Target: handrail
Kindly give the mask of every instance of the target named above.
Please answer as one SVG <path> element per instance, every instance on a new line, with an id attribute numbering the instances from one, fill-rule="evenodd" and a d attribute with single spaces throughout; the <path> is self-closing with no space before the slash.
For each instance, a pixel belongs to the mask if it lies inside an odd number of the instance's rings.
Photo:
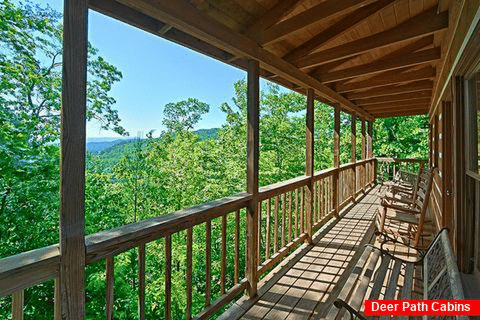
<path id="1" fill-rule="evenodd" d="M 401 162 L 414 163 L 425 163 L 429 161 L 425 159 L 410 159 L 400 158 L 382 157 L 376 157 L 377 161 L 384 162 L 403 163 Z"/>
<path id="2" fill-rule="evenodd" d="M 247 193 L 238 193 L 238 194 L 202 204 L 175 212 L 165 215 L 125 225 L 121 227 L 88 235 L 85 239 L 86 247 L 86 264 L 90 263 L 106 257 L 108 255 L 113 255 L 117 254 L 144 243 L 152 241 L 213 219 L 232 211 L 239 209 L 244 208 L 251 199 L 251 195 Z"/>
<path id="3" fill-rule="evenodd" d="M 301 176 L 287 180 L 266 186 L 259 188 L 259 200 L 264 200 L 283 193 L 288 192 L 300 187 L 307 185 L 311 178 L 307 176 Z"/>
<path id="4" fill-rule="evenodd" d="M 60 261 L 60 257 L 59 244 L 36 249 L 1 259 L 0 260 L 0 297 L 6 296 L 15 292 L 32 286 L 47 280 L 57 275 Z"/>

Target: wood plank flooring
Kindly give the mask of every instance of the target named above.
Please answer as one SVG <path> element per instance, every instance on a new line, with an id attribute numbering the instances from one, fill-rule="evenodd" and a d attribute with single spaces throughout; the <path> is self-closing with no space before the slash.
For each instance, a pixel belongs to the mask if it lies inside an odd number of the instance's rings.
<path id="1" fill-rule="evenodd" d="M 242 298 L 223 314 L 218 319 L 323 319 L 348 276 L 347 271 L 353 267 L 366 242 L 370 242 L 373 237 L 375 215 L 378 209 L 379 185 L 369 192 L 355 204 L 343 210 L 340 219 L 332 219 L 316 233 L 313 245 L 303 245 L 285 261 L 267 275 L 259 284 L 259 296 L 255 299 Z"/>

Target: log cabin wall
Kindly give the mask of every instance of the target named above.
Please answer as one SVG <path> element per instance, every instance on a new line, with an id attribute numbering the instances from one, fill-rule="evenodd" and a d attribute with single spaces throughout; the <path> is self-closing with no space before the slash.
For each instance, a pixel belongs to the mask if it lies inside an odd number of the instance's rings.
<path id="1" fill-rule="evenodd" d="M 441 69 L 441 73 L 434 86 L 436 88 L 430 111 L 430 119 L 431 131 L 430 139 L 431 153 L 431 164 L 439 167 L 439 175 L 435 177 L 430 207 L 431 216 L 437 228 L 445 226 L 451 230 L 450 234 L 460 271 L 467 273 L 475 273 L 480 279 L 480 262 L 478 258 L 480 254 L 480 230 L 479 226 L 480 214 L 478 209 L 480 200 L 479 192 L 480 178 L 469 170 L 469 162 L 472 158 L 471 143 L 475 138 L 476 132 L 471 131 L 473 126 L 469 118 L 470 109 L 472 109 L 471 94 L 468 89 L 469 82 L 478 70 L 480 55 L 480 10 L 478 1 L 466 1 L 463 5 L 458 7 L 455 11 L 458 18 L 455 31 L 449 35 L 450 49 L 445 55 L 446 62 Z"/>

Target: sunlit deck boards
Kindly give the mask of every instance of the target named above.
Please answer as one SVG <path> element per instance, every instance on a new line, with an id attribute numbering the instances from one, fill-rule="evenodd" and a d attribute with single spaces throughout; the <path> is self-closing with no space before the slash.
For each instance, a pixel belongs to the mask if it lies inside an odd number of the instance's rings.
<path id="1" fill-rule="evenodd" d="M 346 271 L 354 265 L 356 259 L 364 244 L 372 239 L 374 228 L 374 220 L 377 210 L 379 194 L 379 186 L 371 191 L 356 204 L 345 211 L 343 217 L 339 220 L 332 220 L 317 233 L 312 246 L 305 245 L 292 254 L 290 259 L 278 267 L 259 283 L 259 297 L 255 302 L 244 297 L 219 318 L 223 319 L 297 319 L 322 318 L 328 310 L 338 293 L 339 289 L 348 276 Z"/>

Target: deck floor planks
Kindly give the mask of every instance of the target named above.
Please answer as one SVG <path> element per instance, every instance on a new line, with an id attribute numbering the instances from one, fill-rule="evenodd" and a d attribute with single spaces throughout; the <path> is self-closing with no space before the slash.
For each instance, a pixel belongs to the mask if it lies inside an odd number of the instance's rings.
<path id="1" fill-rule="evenodd" d="M 378 204 L 379 186 L 368 193 L 356 204 L 347 209 L 340 220 L 336 220 L 326 233 L 320 230 L 314 239 L 314 245 L 306 251 L 302 251 L 303 256 L 297 257 L 297 261 L 283 268 L 284 274 L 274 279 L 274 283 L 265 283 L 266 290 L 261 290 L 257 301 L 249 307 L 242 306 L 247 310 L 242 312 L 227 312 L 228 315 L 236 314 L 237 318 L 246 319 L 321 319 L 328 311 L 346 277 L 346 271 L 351 268 L 364 244 L 372 239 L 373 231 L 373 226 Z M 235 308 L 241 308 L 242 304 L 239 300 Z"/>

